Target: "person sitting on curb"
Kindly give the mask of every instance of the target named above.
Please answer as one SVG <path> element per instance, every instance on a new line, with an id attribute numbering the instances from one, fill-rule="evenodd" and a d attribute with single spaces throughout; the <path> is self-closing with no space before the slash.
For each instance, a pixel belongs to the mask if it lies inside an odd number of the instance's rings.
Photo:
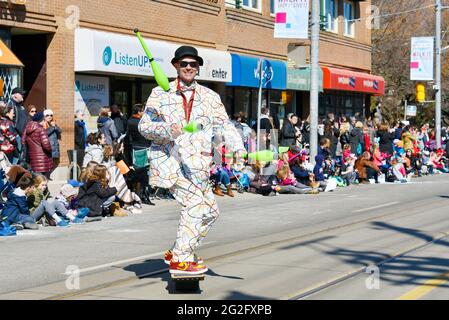
<path id="1" fill-rule="evenodd" d="M 27 201 L 27 197 L 26 195 L 32 192 L 34 188 L 34 183 L 32 179 L 25 175 L 19 179 L 17 183 L 17 187 L 8 195 L 8 199 L 4 208 L 1 214 L 0 220 L 5 221 L 10 225 L 18 230 L 29 229 L 35 230 L 39 228 L 34 218 L 30 214 Z"/>
<path id="2" fill-rule="evenodd" d="M 358 158 L 355 162 L 355 167 L 358 173 L 359 182 L 362 184 L 369 184 L 368 180 L 372 178 L 374 179 L 377 184 L 378 182 L 378 176 L 381 172 L 378 166 L 376 165 L 371 161 L 370 162 L 371 157 L 370 153 L 366 151 L 365 150 Z"/>

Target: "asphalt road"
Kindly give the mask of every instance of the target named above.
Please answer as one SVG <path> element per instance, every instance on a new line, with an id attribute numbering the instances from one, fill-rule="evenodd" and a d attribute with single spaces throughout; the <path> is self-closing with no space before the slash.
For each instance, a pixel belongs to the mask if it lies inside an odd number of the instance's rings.
<path id="1" fill-rule="evenodd" d="M 387 184 L 354 186 L 316 195 L 283 195 L 275 197 L 265 197 L 249 194 L 239 195 L 235 198 L 218 198 L 221 216 L 198 253 L 203 257 L 210 270 L 201 284 L 201 291 L 193 294 L 180 294 L 175 292 L 165 265 L 162 260 L 162 252 L 171 246 L 175 236 L 180 209 L 175 201 L 159 201 L 155 207 L 146 207 L 143 214 L 125 218 L 112 218 L 67 229 L 49 227 L 34 231 L 23 231 L 17 237 L 0 238 L 2 252 L 0 280 L 0 299 L 448 299 L 449 261 L 447 250 L 449 226 L 447 211 L 449 204 L 449 174 L 413 180 L 410 184 Z M 79 267 L 80 276 L 79 280 L 64 273 Z"/>

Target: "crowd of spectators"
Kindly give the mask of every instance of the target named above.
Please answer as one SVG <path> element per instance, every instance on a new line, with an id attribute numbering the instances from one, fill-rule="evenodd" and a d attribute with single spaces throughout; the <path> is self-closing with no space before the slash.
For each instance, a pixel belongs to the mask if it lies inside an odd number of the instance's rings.
<path id="1" fill-rule="evenodd" d="M 60 154 L 59 141 L 63 132 L 56 123 L 52 110 L 47 109 L 39 113 L 35 106 L 29 106 L 27 111 L 22 105 L 24 91 L 15 88 L 10 102 L 0 102 L 0 171 L 3 175 L 0 180 L 0 235 L 10 235 L 21 229 L 38 229 L 39 224 L 66 228 L 72 225 L 101 220 L 108 216 L 123 217 L 142 212 L 142 204 L 152 205 L 157 193 L 170 199 L 169 191 L 156 189 L 149 185 L 149 151 L 152 143 L 139 133 L 138 126 L 145 108 L 140 103 L 134 106 L 130 117 L 126 119 L 117 105 L 101 108 L 97 122 L 97 132 L 87 133 L 84 111 L 78 110 L 75 114 L 75 145 L 81 170 L 80 175 L 64 184 L 57 195 L 51 196 L 47 186 L 51 174 L 59 164 Z M 234 115 L 232 122 L 241 135 L 248 155 L 243 163 L 227 152 L 225 141 L 210 151 L 220 153 L 219 157 L 215 156 L 210 168 L 210 178 L 214 195 L 234 197 L 234 192 L 248 192 L 269 196 L 281 194 L 316 194 L 351 185 L 385 183 L 406 183 L 415 177 L 449 172 L 449 162 L 446 155 L 449 150 L 449 142 L 447 128 L 442 129 L 442 148 L 437 148 L 434 130 L 427 124 L 418 127 L 411 125 L 406 121 L 398 121 L 392 126 L 381 122 L 378 118 L 336 117 L 332 114 L 321 120 L 318 127 L 319 147 L 315 159 L 310 159 L 310 119 L 302 120 L 295 114 L 288 114 L 280 128 L 276 128 L 267 108 L 263 108 L 259 136 L 257 125 L 249 126 L 243 114 Z M 266 153 L 256 152 L 258 135 L 261 139 L 260 148 Z"/>

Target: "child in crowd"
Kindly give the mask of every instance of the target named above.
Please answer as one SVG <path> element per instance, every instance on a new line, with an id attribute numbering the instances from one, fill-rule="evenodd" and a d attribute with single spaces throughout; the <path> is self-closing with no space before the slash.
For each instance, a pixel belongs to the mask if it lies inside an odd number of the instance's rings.
<path id="1" fill-rule="evenodd" d="M 89 208 L 88 217 L 99 217 L 114 214 L 116 213 L 111 213 L 113 203 L 116 198 L 117 188 L 108 186 L 107 169 L 104 165 L 96 165 L 91 172 L 85 172 L 85 184 L 79 188 L 78 204 L 83 207 Z"/>
<path id="2" fill-rule="evenodd" d="M 77 197 L 79 192 L 79 187 L 85 184 L 78 182 L 74 180 L 69 180 L 67 184 L 65 184 L 61 187 L 60 194 L 56 198 L 57 202 L 63 205 L 67 212 L 72 215 L 76 215 L 77 218 L 81 219 L 85 219 L 90 211 L 89 208 L 80 208 L 78 205 L 78 201 Z"/>
<path id="3" fill-rule="evenodd" d="M 351 157 L 346 157 L 345 159 L 344 157 L 344 162 L 341 169 L 341 176 L 346 182 L 347 187 L 351 184 L 357 183 L 357 173 L 356 173 L 354 168 L 355 164 L 355 160 Z"/>
<path id="4" fill-rule="evenodd" d="M 289 167 L 288 160 L 284 158 L 278 162 L 278 169 L 276 173 L 276 183 L 277 185 L 275 190 L 280 193 L 307 194 L 313 193 L 314 194 L 318 193 L 318 189 L 313 189 L 309 187 L 298 182 Z"/>
<path id="5" fill-rule="evenodd" d="M 343 149 L 343 159 L 348 158 L 346 157 L 350 157 L 352 156 L 351 152 L 351 148 L 350 144 L 344 144 Z"/>
<path id="6" fill-rule="evenodd" d="M 28 206 L 26 193 L 27 194 L 31 193 L 34 188 L 34 182 L 29 176 L 23 175 L 16 184 L 16 188 L 9 194 L 6 204 L 1 213 L 0 220 L 6 222 L 17 230 L 30 229 L 35 230 L 39 228 L 35 220 L 31 215 Z"/>
<path id="7" fill-rule="evenodd" d="M 337 185 L 336 186 L 335 180 L 332 180 L 332 182 L 328 181 L 326 177 L 325 177 L 323 173 L 325 164 L 324 161 L 325 160 L 323 156 L 318 154 L 315 158 L 315 166 L 313 170 L 314 177 L 316 182 L 319 183 L 319 190 L 322 191 L 326 192 L 331 191 L 335 189 Z"/>
<path id="8" fill-rule="evenodd" d="M 59 227 L 68 227 L 69 225 L 65 219 L 69 220 L 71 224 L 83 224 L 84 220 L 78 215 L 77 211 L 69 211 L 56 199 L 52 199 L 47 187 L 48 181 L 46 177 L 42 175 L 37 175 L 34 179 L 34 188 L 28 194 L 28 205 L 33 218 L 37 221 L 41 220 L 43 224 L 46 222 L 50 225 L 55 225 Z M 43 219 L 47 220 L 44 223 Z M 47 213 L 47 216 L 43 216 Z"/>

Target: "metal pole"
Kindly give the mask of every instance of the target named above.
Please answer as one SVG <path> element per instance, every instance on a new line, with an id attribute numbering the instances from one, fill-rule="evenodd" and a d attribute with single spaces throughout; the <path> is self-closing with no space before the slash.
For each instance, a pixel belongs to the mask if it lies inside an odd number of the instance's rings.
<path id="1" fill-rule="evenodd" d="M 78 180 L 77 163 L 77 151 L 75 148 L 73 151 L 73 178 L 74 180 Z"/>
<path id="2" fill-rule="evenodd" d="M 312 0 L 312 8 L 311 47 L 311 78 L 310 101 L 310 117 L 311 121 L 310 126 L 310 149 L 311 161 L 314 165 L 318 149 L 318 124 L 319 82 L 319 43 L 320 21 L 320 0 Z"/>
<path id="3" fill-rule="evenodd" d="M 406 99 L 405 102 L 405 108 L 404 117 L 404 121 L 406 121 L 407 113 L 407 103 L 408 103 Z"/>
<path id="4" fill-rule="evenodd" d="M 436 48 L 436 67 L 435 74 L 436 72 L 435 78 L 436 82 L 435 109 L 435 124 L 436 136 L 437 148 L 441 148 L 441 87 L 441 27 L 441 12 L 442 8 L 441 4 L 441 0 L 436 0 L 436 44 L 435 42 Z"/>
<path id="5" fill-rule="evenodd" d="M 256 161 L 259 157 L 260 145 L 260 141 L 263 135 L 262 136 L 260 128 L 261 114 L 262 94 L 262 88 L 263 84 L 262 75 L 263 63 L 263 59 L 259 59 L 259 82 L 258 103 L 257 124 L 257 138 L 256 157 Z M 260 174 L 262 174 L 262 168 L 260 168 Z"/>

